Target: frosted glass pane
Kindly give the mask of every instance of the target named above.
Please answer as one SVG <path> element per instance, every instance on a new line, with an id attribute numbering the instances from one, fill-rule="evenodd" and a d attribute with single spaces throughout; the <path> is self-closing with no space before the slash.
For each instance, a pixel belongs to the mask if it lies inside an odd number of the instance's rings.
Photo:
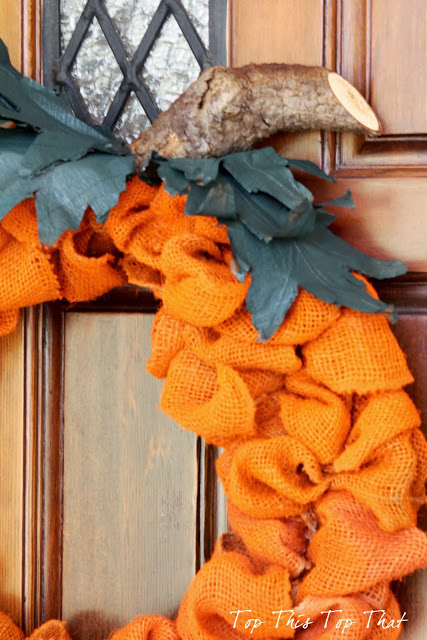
<path id="1" fill-rule="evenodd" d="M 69 42 L 74 30 L 88 0 L 61 0 L 60 8 L 61 10 L 61 41 L 62 49 L 63 51 Z"/>
<path id="2" fill-rule="evenodd" d="M 207 49 L 209 46 L 209 0 L 181 0 L 182 3 Z"/>
<path id="3" fill-rule="evenodd" d="M 105 4 L 110 15 L 113 19 L 116 27 L 123 41 L 128 52 L 132 55 L 136 50 L 146 30 L 160 3 L 160 0 L 105 0 Z M 209 45 L 209 31 L 208 27 L 209 19 L 209 0 L 181 0 L 189 16 L 206 47 Z"/>
<path id="4" fill-rule="evenodd" d="M 200 68 L 174 16 L 170 15 L 166 21 L 143 67 L 138 74 L 149 90 L 158 108 L 164 110 L 200 75 Z M 72 70 L 73 79 L 81 94 L 95 123 L 102 122 L 123 78 L 116 60 L 106 40 L 98 21 L 94 18 L 93 22 L 77 55 Z M 104 4 L 131 60 L 162 0 L 104 0 Z M 115 127 L 115 131 L 129 141 L 137 136 L 139 132 L 149 126 L 149 121 L 136 97 L 133 93 L 127 101 L 125 109 Z M 60 0 L 61 16 L 61 41 L 63 51 L 69 42 L 88 0 Z M 209 0 L 181 0 L 189 18 L 207 48 L 209 43 Z"/>
<path id="5" fill-rule="evenodd" d="M 72 69 L 72 75 L 88 108 L 94 122 L 98 124 L 102 122 L 123 78 L 121 71 L 98 22 L 95 18 L 78 53 Z"/>
<path id="6" fill-rule="evenodd" d="M 133 92 L 128 99 L 124 109 L 114 128 L 114 133 L 129 143 L 135 139 L 139 133 L 150 126 L 150 120 L 143 110 L 137 98 Z"/>
<path id="7" fill-rule="evenodd" d="M 136 50 L 156 11 L 161 1 L 159 0 L 123 0 L 106 0 L 105 4 L 109 13 L 113 20 L 117 30 L 121 37 L 128 54 L 133 55 Z"/>
<path id="8" fill-rule="evenodd" d="M 200 73 L 200 68 L 191 50 L 174 17 L 170 16 L 166 22 L 143 68 L 142 76 L 149 88 L 159 109 L 163 111 L 196 79 Z"/>

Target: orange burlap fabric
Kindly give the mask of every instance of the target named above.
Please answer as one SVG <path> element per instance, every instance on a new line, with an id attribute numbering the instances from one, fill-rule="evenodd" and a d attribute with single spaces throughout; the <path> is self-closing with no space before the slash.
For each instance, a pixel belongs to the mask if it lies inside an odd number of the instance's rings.
<path id="1" fill-rule="evenodd" d="M 418 509 L 426 502 L 427 448 L 417 411 L 403 387 L 413 381 L 404 357 L 384 317 L 328 305 L 302 289 L 280 328 L 268 342 L 260 343 L 244 303 L 250 282 L 239 283 L 231 272 L 231 251 L 225 228 L 211 218 L 184 216 L 185 198 L 168 196 L 161 187 L 151 187 L 133 177 L 104 225 L 99 225 L 89 209 L 78 231 L 65 233 L 51 249 L 38 243 L 34 203 L 30 198 L 13 209 L 0 224 L 0 334 L 7 334 L 17 325 L 19 308 L 62 297 L 72 302 L 92 299 L 125 282 L 150 287 L 163 304 L 153 323 L 152 352 L 147 371 L 166 380 L 160 406 L 182 426 L 225 448 L 218 462 L 218 472 L 227 495 L 231 531 L 218 541 L 213 558 L 203 566 L 192 582 L 174 621 L 158 616 L 143 616 L 112 635 L 112 640 L 233 640 L 299 637 L 307 639 L 394 640 L 401 632 L 399 607 L 389 583 L 427 565 L 427 535 L 416 527 Z M 69 639 L 63 623 L 51 620 L 32 634 L 31 639 Z M 24 636 L 4 614 L 0 618 L 0 640 L 23 640 Z M 327 621 L 324 611 L 333 610 Z"/>

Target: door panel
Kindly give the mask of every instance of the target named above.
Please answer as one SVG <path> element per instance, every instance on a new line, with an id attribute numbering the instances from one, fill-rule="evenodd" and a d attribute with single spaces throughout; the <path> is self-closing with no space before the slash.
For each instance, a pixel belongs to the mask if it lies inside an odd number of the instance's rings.
<path id="1" fill-rule="evenodd" d="M 230 4 L 230 65 L 236 67 L 252 63 L 268 62 L 285 62 L 289 64 L 300 64 L 324 66 L 324 57 L 323 28 L 319 29 L 319 25 L 323 25 L 324 4 L 318 0 L 305 0 L 299 3 L 292 0 L 272 0 L 260 2 L 256 0 L 232 0 Z M 286 152 L 289 157 L 303 157 L 319 164 L 322 164 L 322 134 L 318 132 L 303 132 L 286 135 Z M 279 151 L 284 136 L 275 136 L 274 141 L 276 147 Z"/>
<path id="2" fill-rule="evenodd" d="M 404 3 L 398 2 L 389 11 L 389 0 L 378 0 L 367 2 L 360 0 L 350 4 L 342 2 L 343 20 L 343 29 L 348 32 L 355 20 L 346 13 L 353 11 L 360 4 L 366 7 L 365 20 L 359 27 L 359 35 L 363 33 L 364 26 L 368 31 L 365 38 L 367 52 L 366 57 L 367 94 L 373 107 L 381 114 L 384 135 L 425 134 L 427 127 L 427 114 L 425 101 L 427 79 L 420 64 L 426 54 L 426 5 L 422 0 L 408 0 Z M 400 53 L 405 55 L 396 55 L 396 49 Z M 413 17 L 408 20 L 408 13 Z"/>
<path id="3" fill-rule="evenodd" d="M 78 630 L 81 637 L 106 638 L 113 627 L 121 626 L 141 612 L 174 615 L 184 592 L 195 572 L 197 491 L 198 476 L 197 459 L 197 438 L 192 432 L 184 431 L 160 411 L 159 404 L 162 382 L 145 372 L 145 363 L 150 354 L 152 316 L 143 314 L 69 313 L 65 315 L 64 430 L 62 600 L 62 616 L 69 621 L 71 632 Z"/>
<path id="4" fill-rule="evenodd" d="M 424 175 L 427 164 L 427 119 L 426 96 L 427 77 L 425 64 L 427 40 L 427 12 L 423 0 L 409 0 L 405 3 L 382 0 L 356 0 L 350 3 L 339 2 L 337 18 L 337 31 L 343 35 L 337 42 L 337 65 L 345 77 L 361 91 L 380 116 L 383 129 L 382 135 L 377 139 L 366 142 L 358 137 L 346 134 L 341 137 L 337 160 L 337 169 L 344 170 L 355 167 L 359 169 L 401 169 L 401 173 L 407 173 L 424 166 Z"/>
<path id="5" fill-rule="evenodd" d="M 21 321 L 15 332 L 0 339 L 0 360 L 1 364 L 0 393 L 1 418 L 0 423 L 0 586 L 0 609 L 11 614 L 16 621 L 21 622 L 21 594 L 23 590 L 22 559 L 23 524 L 24 452 L 24 337 L 24 323 Z"/>
<path id="6" fill-rule="evenodd" d="M 260 4 L 253 0 L 232 0 L 231 59 L 234 65 L 268 62 L 319 64 L 338 71 L 358 88 L 373 105 L 383 123 L 383 134 L 372 142 L 352 134 L 282 134 L 271 139 L 275 147 L 283 155 L 312 159 L 334 174 L 337 184 L 330 185 L 314 179 L 305 181 L 320 200 L 341 194 L 346 186 L 351 189 L 356 205 L 355 213 L 333 211 L 339 216 L 334 229 L 352 244 L 377 257 L 403 259 L 412 271 L 426 272 L 427 268 L 426 236 L 427 174 L 426 57 L 426 19 L 425 2 L 418 0 L 402 3 L 398 0 L 312 0 L 305 2 L 274 0 Z M 427 429 L 426 359 L 427 303 L 426 274 L 421 273 L 400 278 L 392 284 L 376 283 L 380 296 L 396 305 L 401 317 L 394 330 L 405 352 L 416 382 L 407 388 L 421 411 L 425 433 Z M 427 626 L 425 598 L 427 591 L 427 572 L 417 572 L 395 588 L 409 620 L 405 627 L 405 637 L 411 640 L 424 639 Z M 426 510 L 421 513 L 420 526 L 427 530 Z"/>
<path id="7" fill-rule="evenodd" d="M 74 638 L 106 638 L 111 630 L 142 612 L 173 614 L 196 568 L 210 555 L 215 537 L 226 525 L 223 495 L 218 489 L 214 468 L 217 452 L 181 430 L 159 411 L 160 383 L 144 373 L 154 303 L 126 292 L 112 295 L 101 303 L 72 309 L 56 304 L 27 312 L 16 333 L 0 340 L 1 365 L 0 496 L 0 608 L 30 631 L 46 618 L 67 618 Z M 423 0 L 356 0 L 349 2 L 334 0 L 230 0 L 230 61 L 235 66 L 255 62 L 280 62 L 322 65 L 339 70 L 372 101 L 384 123 L 384 133 L 377 141 L 367 142 L 359 136 L 313 132 L 276 136 L 272 143 L 285 155 L 315 160 L 337 176 L 336 186 L 310 182 L 319 197 L 333 195 L 350 186 L 358 209 L 353 213 L 339 213 L 336 229 L 353 244 L 379 256 L 405 258 L 412 270 L 427 271 L 425 207 L 427 203 L 425 152 L 425 65 L 422 55 L 425 45 Z M 395 330 L 417 381 L 409 389 L 424 417 L 427 410 L 426 375 L 427 284 L 425 274 L 380 286 L 381 296 L 397 304 L 402 318 Z M 0 26 L 16 63 L 21 58 L 24 72 L 40 79 L 40 0 L 27 0 L 19 4 L 0 0 Z M 423 606 L 427 589 L 426 576 L 419 573 L 400 586 L 402 602 L 410 620 L 406 628 L 407 640 L 420 640 L 425 635 L 427 610 Z"/>
<path id="8" fill-rule="evenodd" d="M 426 57 L 426 13 L 424 0 L 413 0 L 403 3 L 398 0 L 356 0 L 349 2 L 338 0 L 275 0 L 259 3 L 255 0 L 232 0 L 231 59 L 235 66 L 256 62 L 276 62 L 324 65 L 341 73 L 372 101 L 384 123 L 384 134 L 372 142 L 352 134 L 288 134 L 274 137 L 273 142 L 277 150 L 288 156 L 312 159 L 334 174 L 337 180 L 337 185 L 311 184 L 319 198 L 342 192 L 344 187 L 351 187 L 357 210 L 353 213 L 337 211 L 338 219 L 336 228 L 343 237 L 356 246 L 379 257 L 390 257 L 403 259 L 412 271 L 427 271 L 427 260 L 424 239 L 427 235 L 427 220 L 424 214 L 427 201 L 427 172 Z"/>

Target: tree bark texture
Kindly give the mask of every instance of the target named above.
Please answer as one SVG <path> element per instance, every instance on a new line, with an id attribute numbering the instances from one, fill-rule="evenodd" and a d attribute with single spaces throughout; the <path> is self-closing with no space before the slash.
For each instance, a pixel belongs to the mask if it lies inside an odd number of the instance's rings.
<path id="1" fill-rule="evenodd" d="M 257 141 L 268 137 L 280 131 L 320 130 L 335 131 L 350 131 L 367 135 L 378 135 L 381 130 L 380 124 L 373 111 L 356 89 L 337 74 L 321 67 L 309 67 L 300 65 L 262 64 L 232 69 L 219 66 L 212 67 L 202 73 L 198 79 L 145 131 L 131 145 L 136 158 L 137 168 L 141 168 L 150 152 L 154 150 L 165 157 L 215 157 L 252 148 Z"/>

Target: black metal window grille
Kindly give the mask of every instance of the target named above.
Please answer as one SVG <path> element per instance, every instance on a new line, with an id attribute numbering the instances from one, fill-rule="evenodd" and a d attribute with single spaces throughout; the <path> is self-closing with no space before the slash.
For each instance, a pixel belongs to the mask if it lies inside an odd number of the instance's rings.
<path id="1" fill-rule="evenodd" d="M 209 52 L 206 48 L 180 0 L 161 0 L 159 5 L 133 56 L 129 58 L 122 40 L 107 9 L 103 0 L 88 0 L 69 42 L 61 56 L 60 9 L 60 0 L 43 0 L 43 80 L 45 85 L 57 89 L 64 88 L 74 112 L 78 117 L 87 122 L 91 120 L 87 107 L 73 78 L 71 72 L 76 58 L 94 18 L 98 20 L 102 30 L 123 75 L 123 79 L 115 95 L 103 120 L 103 124 L 112 129 L 123 111 L 130 95 L 133 91 L 151 122 L 157 117 L 159 110 L 151 93 L 141 76 L 144 64 L 153 48 L 167 19 L 172 15 L 176 20 L 201 70 L 215 64 L 226 64 L 226 28 L 227 0 L 209 0 Z"/>

